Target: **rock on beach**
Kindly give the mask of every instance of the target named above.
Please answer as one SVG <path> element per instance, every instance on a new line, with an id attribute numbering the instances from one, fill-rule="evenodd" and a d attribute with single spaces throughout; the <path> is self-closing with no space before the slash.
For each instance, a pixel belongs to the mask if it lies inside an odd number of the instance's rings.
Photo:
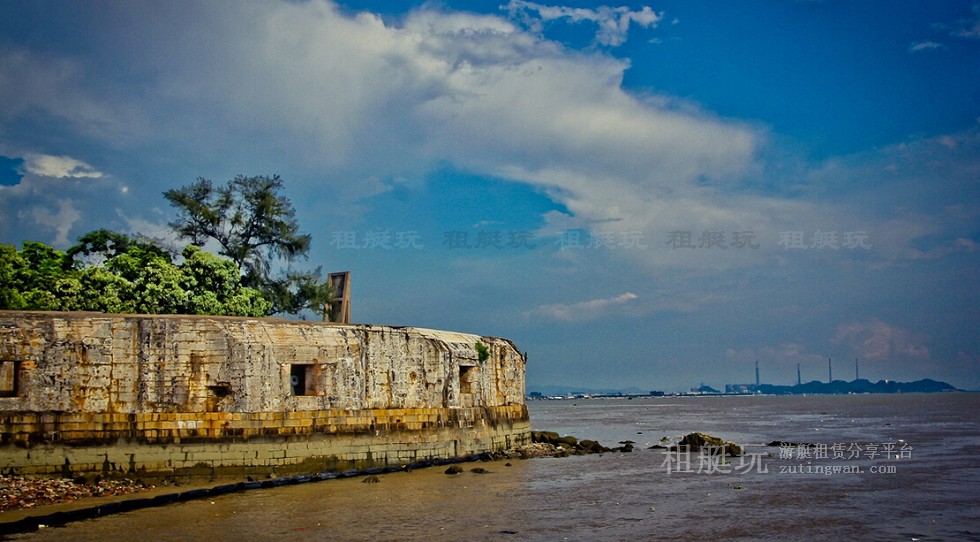
<path id="1" fill-rule="evenodd" d="M 575 437 L 571 436 L 560 436 L 558 433 L 546 431 L 531 431 L 532 443 L 549 445 L 557 449 L 559 454 L 569 455 L 573 454 L 578 455 L 595 453 L 616 452 L 630 452 L 634 449 L 632 443 L 625 443 L 622 447 L 614 448 L 610 448 L 603 445 L 596 441 L 587 439 L 579 440 Z"/>
<path id="2" fill-rule="evenodd" d="M 684 436 L 677 446 L 669 448 L 674 451 L 700 451 L 704 448 L 714 454 L 718 454 L 732 456 L 741 456 L 743 452 L 740 446 L 732 442 L 727 442 L 718 437 L 699 432 L 695 432 Z"/>

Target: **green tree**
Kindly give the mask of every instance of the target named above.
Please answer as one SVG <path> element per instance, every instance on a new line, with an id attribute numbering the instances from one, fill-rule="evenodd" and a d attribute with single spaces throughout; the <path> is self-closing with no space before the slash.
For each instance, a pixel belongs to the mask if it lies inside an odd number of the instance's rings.
<path id="1" fill-rule="evenodd" d="M 0 274 L 4 281 L 0 286 L 0 302 L 4 303 L 0 308 L 43 310 L 60 310 L 60 301 L 56 293 L 60 282 L 68 276 L 64 268 L 65 254 L 43 243 L 27 241 L 19 252 L 13 247 L 6 246 L 0 253 L 3 261 L 0 265 Z M 62 284 L 61 290 L 68 285 Z"/>
<path id="2" fill-rule="evenodd" d="M 147 314 L 175 314 L 186 313 L 188 294 L 182 287 L 183 275 L 180 269 L 176 266 L 162 258 L 151 258 L 139 270 L 133 282 L 136 312 Z"/>
<path id="3" fill-rule="evenodd" d="M 280 278 L 267 280 L 263 293 L 273 306 L 270 314 L 279 313 L 297 314 L 305 310 L 320 314 L 332 299 L 334 292 L 331 284 L 327 281 L 320 281 L 321 268 L 317 267 L 313 272 L 305 272 L 289 270 Z"/>
<path id="4" fill-rule="evenodd" d="M 135 295 L 135 288 L 132 282 L 110 271 L 103 266 L 84 268 L 78 272 L 78 279 L 81 285 L 81 291 L 73 306 L 64 310 L 90 310 L 108 313 L 137 313 Z"/>
<path id="5" fill-rule="evenodd" d="M 278 175 L 272 177 L 264 176 L 247 177 L 239 175 L 223 186 L 215 187 L 211 180 L 200 178 L 191 185 L 166 191 L 163 196 L 178 210 L 178 218 L 169 224 L 181 238 L 189 239 L 193 245 L 204 246 L 210 238 L 220 245 L 219 254 L 228 257 L 243 271 L 249 282 L 260 280 L 268 276 L 273 258 L 281 258 L 289 262 L 307 255 L 311 242 L 311 235 L 300 233 L 295 218 L 295 212 L 289 200 L 279 193 L 284 183 Z"/>
<path id="6" fill-rule="evenodd" d="M 202 250 L 198 247 L 191 245 L 184 249 L 182 254 L 184 258 L 181 268 L 183 278 L 182 287 L 189 294 L 186 303 L 188 312 L 196 314 L 214 314 L 244 316 L 253 316 L 264 315 L 271 307 L 272 303 L 264 298 L 258 290 L 242 286 L 239 269 L 231 260 L 220 258 Z"/>
<path id="7" fill-rule="evenodd" d="M 53 310 L 88 310 L 113 313 L 182 314 L 207 314 L 249 316 L 265 316 L 272 305 L 259 291 L 242 285 L 238 267 L 231 261 L 189 246 L 182 253 L 184 260 L 180 265 L 174 264 L 169 253 L 151 242 L 104 230 L 98 230 L 80 237 L 79 242 L 65 254 L 42 243 L 25 242 L 21 251 L 12 246 L 0 244 L 0 309 Z"/>
<path id="8" fill-rule="evenodd" d="M 18 270 L 25 266 L 19 252 L 15 246 L 4 244 L 0 244 L 0 309 L 20 309 L 24 307 L 23 290 L 17 280 Z"/>
<path id="9" fill-rule="evenodd" d="M 202 178 L 187 186 L 164 192 L 164 196 L 178 212 L 178 218 L 169 224 L 179 236 L 198 246 L 205 246 L 211 239 L 221 246 L 217 253 L 230 259 L 242 271 L 242 285 L 259 290 L 271 303 L 269 313 L 296 313 L 310 307 L 319 312 L 328 293 L 328 286 L 320 281 L 320 268 L 310 272 L 289 270 L 274 277 L 272 271 L 274 262 L 282 261 L 288 264 L 300 258 L 306 258 L 311 244 L 311 235 L 300 233 L 292 203 L 281 192 L 284 183 L 278 175 L 248 177 L 239 175 L 222 186 L 216 186 L 212 181 Z"/>
<path id="10" fill-rule="evenodd" d="M 137 248 L 142 252 L 149 254 L 154 254 L 172 261 L 171 254 L 154 242 L 137 237 L 133 238 L 125 234 L 115 232 L 105 229 L 99 229 L 85 234 L 78 238 L 77 243 L 65 252 L 65 266 L 79 268 L 94 265 L 128 252 L 133 248 Z"/>

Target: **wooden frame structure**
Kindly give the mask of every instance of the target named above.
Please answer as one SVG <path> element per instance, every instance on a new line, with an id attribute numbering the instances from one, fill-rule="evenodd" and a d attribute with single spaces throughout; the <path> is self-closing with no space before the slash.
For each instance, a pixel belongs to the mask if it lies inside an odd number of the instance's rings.
<path id="1" fill-rule="evenodd" d="M 347 324 L 351 323 L 350 310 L 350 272 L 329 273 L 328 279 L 333 289 L 333 295 L 329 303 L 324 306 L 324 321 L 330 322 Z"/>

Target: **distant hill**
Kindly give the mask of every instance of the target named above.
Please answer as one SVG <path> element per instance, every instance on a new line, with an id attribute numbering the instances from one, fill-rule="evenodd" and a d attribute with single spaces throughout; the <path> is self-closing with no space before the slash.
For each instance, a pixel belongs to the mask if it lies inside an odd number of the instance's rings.
<path id="1" fill-rule="evenodd" d="M 912 382 L 903 382 L 880 380 L 874 383 L 864 378 L 852 381 L 836 380 L 830 383 L 815 380 L 804 384 L 785 386 L 766 384 L 744 386 L 745 392 L 773 395 L 812 394 L 891 393 L 924 393 L 962 391 L 947 383 L 930 379 L 924 379 Z M 527 385 L 527 394 L 537 393 L 544 396 L 577 395 L 649 395 L 652 391 L 633 387 L 618 389 L 595 388 L 553 385 Z M 722 393 L 708 386 L 703 385 L 691 391 L 695 393 L 711 394 Z"/>
<path id="2" fill-rule="evenodd" d="M 751 386 L 750 390 L 755 393 L 783 395 L 781 394 L 838 394 L 861 393 L 922 393 L 960 391 L 948 383 L 927 379 L 910 382 L 903 382 L 880 380 L 874 383 L 864 379 L 859 379 L 850 382 L 838 380 L 828 383 L 815 380 L 807 383 L 790 386 L 783 386 L 764 384 L 757 386 Z"/>

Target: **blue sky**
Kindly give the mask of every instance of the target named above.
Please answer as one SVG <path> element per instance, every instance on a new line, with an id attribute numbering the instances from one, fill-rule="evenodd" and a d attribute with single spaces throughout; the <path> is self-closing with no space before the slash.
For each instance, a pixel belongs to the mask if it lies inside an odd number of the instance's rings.
<path id="1" fill-rule="evenodd" d="M 767 383 L 795 384 L 797 363 L 805 380 L 825 379 L 829 357 L 839 378 L 853 378 L 853 359 L 860 359 L 862 378 L 906 380 L 933 377 L 966 388 L 980 388 L 980 219 L 980 5 L 964 1 L 598 2 L 263 2 L 0 2 L 0 216 L 0 242 L 44 241 L 66 249 L 78 236 L 100 227 L 164 237 L 173 212 L 160 194 L 203 177 L 221 182 L 237 175 L 281 174 L 302 228 L 315 238 L 307 265 L 352 272 L 354 321 L 460 330 L 510 338 L 529 354 L 528 385 L 675 390 L 753 381 L 756 360 Z"/>

